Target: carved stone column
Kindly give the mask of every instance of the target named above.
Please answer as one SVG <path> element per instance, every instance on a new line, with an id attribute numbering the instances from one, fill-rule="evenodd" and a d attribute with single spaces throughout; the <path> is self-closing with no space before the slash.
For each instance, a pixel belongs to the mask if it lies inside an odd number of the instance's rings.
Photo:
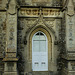
<path id="1" fill-rule="evenodd" d="M 75 28 L 74 30 L 75 26 L 75 18 L 74 7 L 73 2 L 74 1 L 70 0 L 68 2 L 66 14 L 65 17 L 66 15 L 66 47 L 67 53 L 74 53 L 75 51 Z"/>
<path id="2" fill-rule="evenodd" d="M 6 26 L 7 30 L 6 31 L 6 37 L 7 35 L 6 39 L 7 37 L 6 41 L 7 39 L 6 43 L 7 41 L 6 46 L 7 44 L 6 49 L 6 54 L 4 59 L 2 60 L 5 62 L 4 67 L 4 75 L 17 75 L 17 62 L 18 60 L 16 56 L 17 54 L 17 8 L 15 7 L 17 7 L 16 3 L 17 5 L 16 0 L 10 0 L 8 6 L 7 15 Z"/>
<path id="3" fill-rule="evenodd" d="M 66 7 L 67 5 L 67 9 L 65 10 L 65 14 L 66 28 L 66 56 L 64 56 L 64 59 L 66 59 L 67 64 L 66 62 L 66 64 L 64 63 L 65 64 L 64 67 L 63 72 L 64 70 L 64 74 L 61 75 L 74 75 L 75 75 L 75 70 L 72 65 L 72 64 L 75 65 L 74 62 L 75 64 L 75 16 L 74 7 L 73 0 L 68 0 L 67 3 Z M 64 61 L 65 61 L 66 60 L 64 60 Z M 67 73 L 68 74 L 66 74 L 66 73 Z"/>

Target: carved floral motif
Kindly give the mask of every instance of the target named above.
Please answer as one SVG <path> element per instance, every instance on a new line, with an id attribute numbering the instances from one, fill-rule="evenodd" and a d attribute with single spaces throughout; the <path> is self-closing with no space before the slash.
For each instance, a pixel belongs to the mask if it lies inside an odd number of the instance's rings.
<path id="1" fill-rule="evenodd" d="M 48 21 L 50 20 L 44 22 L 49 26 L 52 27 L 54 26 L 54 21 Z"/>
<path id="2" fill-rule="evenodd" d="M 37 23 L 37 19 L 30 19 L 32 20 L 28 19 L 25 19 L 27 28 L 29 28 L 33 26 Z"/>

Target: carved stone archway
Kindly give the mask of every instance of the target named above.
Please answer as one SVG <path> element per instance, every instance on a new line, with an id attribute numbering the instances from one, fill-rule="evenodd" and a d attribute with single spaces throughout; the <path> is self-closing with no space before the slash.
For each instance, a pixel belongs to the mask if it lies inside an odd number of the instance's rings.
<path id="1" fill-rule="evenodd" d="M 28 57 L 29 55 L 29 60 L 32 64 L 32 38 L 35 33 L 39 31 L 43 32 L 44 34 L 45 32 L 46 37 L 47 35 L 48 41 L 48 72 L 50 69 L 50 65 L 51 67 L 50 61 L 52 57 L 52 43 L 51 34 L 50 36 L 49 32 L 42 28 L 38 28 L 34 30 L 33 30 L 30 35 L 29 40 L 29 49 L 28 53 L 29 51 Z M 31 65 L 31 67 L 32 67 L 32 66 Z"/>

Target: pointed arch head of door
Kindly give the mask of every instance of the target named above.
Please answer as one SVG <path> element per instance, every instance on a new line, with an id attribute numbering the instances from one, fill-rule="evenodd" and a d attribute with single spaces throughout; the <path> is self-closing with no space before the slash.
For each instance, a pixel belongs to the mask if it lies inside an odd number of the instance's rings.
<path id="1" fill-rule="evenodd" d="M 33 30 L 30 35 L 29 40 L 29 59 L 32 60 L 32 39 L 34 34 L 39 31 L 43 32 L 47 37 L 48 43 L 48 56 L 49 58 L 48 59 L 52 58 L 51 57 L 52 50 L 51 52 L 52 48 L 52 41 L 51 36 L 47 30 L 43 28 L 38 28 L 34 30 Z"/>

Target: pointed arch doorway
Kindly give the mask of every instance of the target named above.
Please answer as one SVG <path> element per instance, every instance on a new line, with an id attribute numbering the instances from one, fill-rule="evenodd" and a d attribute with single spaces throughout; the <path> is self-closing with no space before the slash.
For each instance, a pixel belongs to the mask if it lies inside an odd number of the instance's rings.
<path id="1" fill-rule="evenodd" d="M 35 71 L 48 71 L 48 43 L 47 36 L 41 31 L 39 31 L 35 33 L 32 38 L 32 70 Z"/>
<path id="2" fill-rule="evenodd" d="M 51 35 L 49 31 L 42 27 L 38 27 L 38 28 L 32 30 L 29 37 L 29 43 L 28 47 L 29 47 L 28 55 L 30 66 L 29 70 L 30 69 L 32 71 L 50 71 L 51 70 L 51 66 L 52 54 L 52 40 Z"/>

